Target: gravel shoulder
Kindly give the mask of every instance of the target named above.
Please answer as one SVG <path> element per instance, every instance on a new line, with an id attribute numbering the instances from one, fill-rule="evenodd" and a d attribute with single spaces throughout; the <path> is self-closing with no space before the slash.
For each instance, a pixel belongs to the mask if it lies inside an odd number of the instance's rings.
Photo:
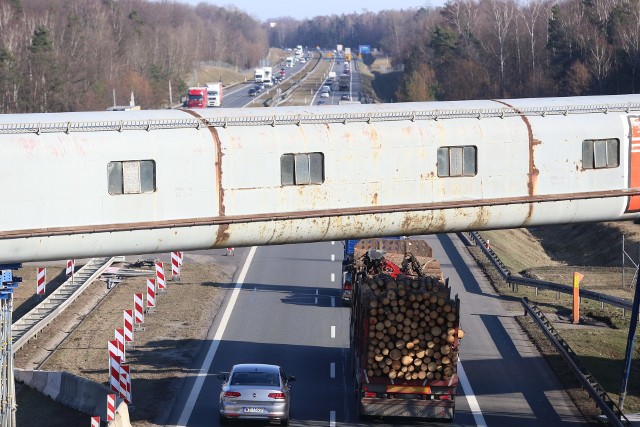
<path id="1" fill-rule="evenodd" d="M 131 365 L 133 405 L 130 412 L 133 427 L 162 426 L 169 414 L 184 377 L 191 373 L 189 369 L 198 353 L 208 330 L 226 294 L 226 290 L 235 270 L 235 265 L 185 262 L 179 282 L 167 281 L 167 291 L 157 296 L 157 312 L 145 315 L 144 330 L 134 334 L 134 348 L 127 349 L 127 363 Z M 54 322 L 16 354 L 15 363 L 16 368 L 32 369 L 42 363 L 41 369 L 51 371 L 66 371 L 108 386 L 108 358 L 107 341 L 114 338 L 114 330 L 123 325 L 123 310 L 133 308 L 133 293 L 146 293 L 146 277 L 134 277 L 125 280 L 108 292 L 105 282 L 97 281 Z M 48 398 L 21 385 L 17 391 L 18 410 L 16 415 L 17 423 L 22 426 L 41 425 L 41 414 L 47 412 L 54 414 L 57 425 L 63 426 L 88 424 L 89 415 L 81 414 L 57 404 Z M 16 302 L 28 303 L 33 298 L 28 296 L 29 272 L 25 269 L 24 282 L 16 296 Z M 67 336 L 66 340 L 59 344 L 59 340 Z M 21 310 L 20 303 L 15 312 Z M 56 426 L 53 422 L 47 426 Z"/>

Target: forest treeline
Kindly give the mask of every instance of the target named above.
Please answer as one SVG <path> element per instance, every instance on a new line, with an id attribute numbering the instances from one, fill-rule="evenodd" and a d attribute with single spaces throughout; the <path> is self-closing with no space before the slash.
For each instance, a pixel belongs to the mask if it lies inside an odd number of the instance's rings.
<path id="1" fill-rule="evenodd" d="M 231 6 L 220 7 L 204 3 L 193 6 L 174 1 L 120 0 L 5 0 L 0 2 L 0 113 L 102 110 L 112 104 L 113 94 L 124 104 L 132 90 L 142 108 L 159 108 L 168 98 L 170 80 L 175 95 L 185 90 L 185 77 L 202 61 L 220 61 L 242 69 L 254 67 L 267 55 L 269 46 L 284 47 L 301 44 L 310 47 L 334 48 L 338 43 L 357 49 L 358 45 L 369 45 L 388 56 L 394 64 L 405 64 L 395 95 L 398 101 L 441 100 L 635 93 L 640 86 L 640 0 L 532 0 L 525 2 L 510 0 L 449 0 L 443 7 L 319 16 L 302 21 L 284 17 L 262 23 L 250 13 Z"/>

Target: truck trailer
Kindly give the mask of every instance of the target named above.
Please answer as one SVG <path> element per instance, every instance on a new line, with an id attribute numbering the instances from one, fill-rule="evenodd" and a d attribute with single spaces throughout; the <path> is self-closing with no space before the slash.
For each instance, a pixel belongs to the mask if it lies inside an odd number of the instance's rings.
<path id="1" fill-rule="evenodd" d="M 350 90 L 351 80 L 351 76 L 348 74 L 341 74 L 339 77 L 338 86 L 339 84 L 339 90 L 342 91 L 348 91 Z"/>
<path id="2" fill-rule="evenodd" d="M 457 296 L 451 298 L 451 289 L 443 276 L 438 262 L 432 258 L 431 249 L 424 240 L 366 239 L 355 243 L 350 271 L 353 292 L 351 308 L 350 343 L 352 351 L 352 364 L 359 416 L 363 418 L 405 417 L 418 420 L 452 421 L 455 414 L 455 398 L 458 381 L 457 368 L 459 340 L 463 335 L 460 325 L 460 302 Z"/>
<path id="3" fill-rule="evenodd" d="M 221 82 L 216 83 L 206 83 L 208 101 L 207 105 L 210 107 L 219 107 L 222 105 L 223 97 L 223 86 Z"/>

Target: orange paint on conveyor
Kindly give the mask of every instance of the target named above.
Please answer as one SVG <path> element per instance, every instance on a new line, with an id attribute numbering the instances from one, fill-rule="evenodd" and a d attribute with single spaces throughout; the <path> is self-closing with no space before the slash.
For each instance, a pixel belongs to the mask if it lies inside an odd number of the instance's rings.
<path id="1" fill-rule="evenodd" d="M 629 188 L 636 188 L 640 187 L 640 117 L 630 117 L 631 139 L 629 153 Z M 626 212 L 635 212 L 640 211 L 640 198 L 639 194 L 634 196 L 630 196 Z"/>

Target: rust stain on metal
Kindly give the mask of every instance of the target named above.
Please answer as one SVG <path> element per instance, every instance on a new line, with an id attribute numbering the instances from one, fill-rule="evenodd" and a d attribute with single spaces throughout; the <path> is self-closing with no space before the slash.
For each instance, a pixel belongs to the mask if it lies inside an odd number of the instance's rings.
<path id="1" fill-rule="evenodd" d="M 537 189 L 537 183 L 539 175 L 539 171 L 535 164 L 535 146 L 541 144 L 541 141 L 534 138 L 531 124 L 527 116 L 518 109 L 503 101 L 496 100 L 496 102 L 500 103 L 512 109 L 519 114 L 522 120 L 527 127 L 529 144 L 528 175 L 529 180 L 527 184 L 529 196 L 535 196 Z M 527 218 L 524 223 L 527 224 L 532 218 L 534 206 L 529 204 L 529 210 L 527 216 Z"/>
<path id="2" fill-rule="evenodd" d="M 493 207 L 498 206 L 521 205 L 578 200 L 599 199 L 636 196 L 640 194 L 640 188 L 589 192 L 495 198 L 465 200 L 446 202 L 357 207 L 351 208 L 296 211 L 274 213 L 204 217 L 158 221 L 149 221 L 130 223 L 117 223 L 68 227 L 57 227 L 0 231 L 0 239 L 10 239 L 64 235 L 73 235 L 112 232 L 125 232 L 143 230 L 219 226 L 222 234 L 228 235 L 228 227 L 235 225 L 261 223 L 267 223 L 270 227 L 272 221 L 288 221 L 301 219 L 322 218 L 424 211 L 432 213 L 434 220 L 444 223 L 446 216 L 445 210 L 475 208 L 484 207 L 487 212 Z M 384 220 L 380 216 L 377 220 Z"/>
<path id="3" fill-rule="evenodd" d="M 378 202 L 378 194 L 377 192 L 373 194 L 372 202 L 372 206 L 377 206 Z"/>
<path id="4" fill-rule="evenodd" d="M 211 135 L 215 150 L 214 169 L 215 167 L 215 178 L 214 187 L 218 197 L 218 210 L 217 215 L 221 217 L 225 217 L 224 189 L 222 186 L 222 160 L 223 156 L 221 142 L 216 128 L 210 125 L 208 129 Z M 215 245 L 222 245 L 229 239 L 228 226 L 219 226 L 215 241 Z M 184 110 L 189 114 L 199 119 L 203 118 L 193 110 Z"/>

